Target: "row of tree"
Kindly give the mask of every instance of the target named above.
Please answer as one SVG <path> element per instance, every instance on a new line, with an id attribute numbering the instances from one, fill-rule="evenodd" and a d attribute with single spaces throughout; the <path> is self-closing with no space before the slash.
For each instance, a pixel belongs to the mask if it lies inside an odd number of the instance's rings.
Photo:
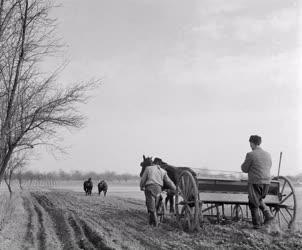
<path id="1" fill-rule="evenodd" d="M 62 47 L 55 33 L 57 20 L 50 18 L 50 11 L 55 7 L 51 0 L 0 0 L 0 184 L 3 179 L 10 181 L 14 173 L 28 162 L 32 153 L 37 147 L 42 145 L 56 149 L 60 149 L 58 137 L 59 131 L 63 128 L 79 128 L 83 126 L 84 116 L 78 112 L 78 104 L 87 102 L 87 92 L 98 85 L 99 81 L 89 81 L 84 83 L 68 84 L 58 82 L 58 75 L 63 67 L 49 69 L 45 72 L 42 66 L 46 59 L 59 53 Z"/>
<path id="2" fill-rule="evenodd" d="M 45 181 L 49 180 L 58 181 L 70 181 L 87 180 L 88 178 L 92 178 L 92 180 L 100 181 L 99 180 L 126 182 L 132 180 L 137 180 L 139 179 L 139 175 L 133 175 L 126 173 L 122 174 L 118 174 L 112 171 L 108 171 L 101 173 L 97 173 L 92 171 L 88 172 L 74 171 L 70 172 L 66 172 L 62 170 L 58 171 L 45 173 L 42 173 L 30 171 L 26 171 L 20 174 L 19 172 L 12 176 L 12 180 L 20 178 L 19 176 L 21 175 L 21 177 L 24 181 L 37 180 Z"/>
<path id="3" fill-rule="evenodd" d="M 97 182 L 101 180 L 105 180 L 110 182 L 113 181 L 123 182 L 134 181 L 139 181 L 139 175 L 133 175 L 125 173 L 123 174 L 118 174 L 114 172 L 109 171 L 102 173 L 97 173 L 92 171 L 84 173 L 80 171 L 66 172 L 62 170 L 55 172 L 42 173 L 38 172 L 34 172 L 29 170 L 23 172 L 23 168 L 17 167 L 17 171 L 6 171 L 4 178 L 6 184 L 11 197 L 13 193 L 12 187 L 12 183 L 18 183 L 20 189 L 23 189 L 24 186 L 30 186 L 28 187 L 37 186 L 55 186 L 58 182 L 63 181 L 83 181 L 89 179 L 87 178 L 92 178 L 92 180 Z M 8 169 L 14 169 L 9 167 Z"/>

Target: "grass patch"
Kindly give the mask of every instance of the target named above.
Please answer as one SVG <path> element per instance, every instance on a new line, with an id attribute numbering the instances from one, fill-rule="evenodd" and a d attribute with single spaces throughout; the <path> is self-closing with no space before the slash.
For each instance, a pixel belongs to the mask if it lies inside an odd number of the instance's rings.
<path id="1" fill-rule="evenodd" d="M 8 194 L 0 193 L 0 232 L 4 228 L 6 224 L 10 221 L 15 210 L 15 201 L 16 199 L 14 197 L 10 198 Z"/>

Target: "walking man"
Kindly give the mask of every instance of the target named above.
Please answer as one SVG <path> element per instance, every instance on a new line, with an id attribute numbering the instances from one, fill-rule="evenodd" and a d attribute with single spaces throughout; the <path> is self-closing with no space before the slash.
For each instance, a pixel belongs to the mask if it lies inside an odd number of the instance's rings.
<path id="1" fill-rule="evenodd" d="M 271 178 L 270 175 L 270 169 L 272 165 L 271 155 L 260 147 L 261 141 L 261 137 L 257 135 L 252 135 L 249 139 L 250 146 L 252 151 L 246 154 L 245 160 L 241 166 L 241 170 L 246 173 L 248 173 L 248 187 L 249 207 L 251 211 L 253 227 L 257 229 L 261 228 L 261 222 L 260 220 L 259 207 L 262 212 L 264 216 L 264 224 L 268 223 L 274 218 L 271 213 L 269 209 L 265 204 L 263 200 L 267 194 L 269 187 Z"/>
<path id="2" fill-rule="evenodd" d="M 140 186 L 141 190 L 145 192 L 146 202 L 147 209 L 149 214 L 149 224 L 157 227 L 158 223 L 156 211 L 156 207 L 157 203 L 161 196 L 162 188 L 164 184 L 173 190 L 177 190 L 174 184 L 168 176 L 166 171 L 158 165 L 154 165 L 151 158 L 144 158 L 144 165 L 146 166 L 143 173 L 141 177 Z"/>

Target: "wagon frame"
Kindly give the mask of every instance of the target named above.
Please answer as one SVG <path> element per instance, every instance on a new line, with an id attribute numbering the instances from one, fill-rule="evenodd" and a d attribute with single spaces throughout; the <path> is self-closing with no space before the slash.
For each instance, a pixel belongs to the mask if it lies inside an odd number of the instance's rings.
<path id="1" fill-rule="evenodd" d="M 217 222 L 224 220 L 250 220 L 248 205 L 248 184 L 247 180 L 238 179 L 208 178 L 201 178 L 195 177 L 188 171 L 182 171 L 179 176 L 177 182 L 177 190 L 175 200 L 176 215 L 180 225 L 189 231 L 200 230 L 200 222 L 206 218 L 213 219 Z M 296 217 L 297 205 L 296 197 L 294 187 L 287 177 L 279 176 L 272 179 L 268 193 L 264 201 L 271 211 L 281 227 L 292 228 Z M 226 206 L 231 206 L 227 214 L 225 210 Z"/>

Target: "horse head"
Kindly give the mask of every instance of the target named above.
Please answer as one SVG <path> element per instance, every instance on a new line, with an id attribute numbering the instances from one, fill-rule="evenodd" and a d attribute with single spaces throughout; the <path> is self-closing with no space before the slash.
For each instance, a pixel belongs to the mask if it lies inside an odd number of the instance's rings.
<path id="1" fill-rule="evenodd" d="M 142 168 L 140 174 L 140 176 L 141 178 L 147 166 L 149 166 L 153 164 L 152 157 L 145 157 L 145 155 L 143 155 L 143 160 L 140 164 L 140 165 Z"/>

